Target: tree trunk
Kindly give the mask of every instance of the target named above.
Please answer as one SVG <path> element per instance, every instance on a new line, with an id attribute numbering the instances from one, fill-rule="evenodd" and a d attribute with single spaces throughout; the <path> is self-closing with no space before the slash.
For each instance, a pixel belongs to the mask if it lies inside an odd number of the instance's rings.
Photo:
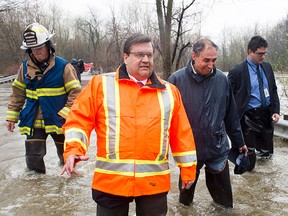
<path id="1" fill-rule="evenodd" d="M 166 7 L 165 2 L 165 0 L 156 0 L 157 13 L 159 29 L 160 37 L 160 45 L 163 62 L 163 79 L 167 79 L 169 76 L 171 72 L 172 67 L 171 56 L 171 24 L 172 16 L 173 0 L 168 0 L 167 5 Z"/>

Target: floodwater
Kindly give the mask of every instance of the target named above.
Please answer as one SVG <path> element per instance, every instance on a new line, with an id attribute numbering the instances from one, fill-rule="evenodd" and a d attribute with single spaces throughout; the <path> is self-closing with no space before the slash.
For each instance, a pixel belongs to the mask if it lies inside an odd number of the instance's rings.
<path id="1" fill-rule="evenodd" d="M 96 214 L 96 205 L 91 197 L 91 180 L 94 168 L 95 148 L 95 134 L 92 133 L 91 146 L 88 152 L 89 161 L 80 163 L 76 166 L 80 174 L 70 178 L 60 175 L 61 168 L 59 165 L 55 147 L 51 138 L 48 138 L 47 147 L 47 154 L 45 158 L 47 173 L 44 175 L 31 172 L 26 169 L 24 144 L 25 136 L 20 135 L 18 128 L 12 133 L 7 132 L 6 128 L 5 119 L 6 108 L 11 89 L 11 83 L 0 84 L 0 97 L 1 125 L 0 134 L 2 142 L 0 144 L 0 216 L 47 216 L 51 215 L 58 216 L 91 216 Z M 171 158 L 170 166 L 171 172 L 171 190 L 168 196 L 168 216 L 195 216 L 202 215 L 223 216 L 230 215 L 234 216 L 247 215 L 263 216 L 288 215 L 288 142 L 279 138 L 275 138 L 275 152 L 273 157 L 269 160 L 258 160 L 254 171 L 246 173 L 242 175 L 235 175 L 233 172 L 234 165 L 230 163 L 230 172 L 233 192 L 234 204 L 234 208 L 228 210 L 216 205 L 212 200 L 206 187 L 205 182 L 204 170 L 203 168 L 197 185 L 193 204 L 189 207 L 178 204 L 178 193 L 177 184 L 179 171 Z M 135 215 L 134 210 L 134 203 L 130 203 L 130 215 Z"/>

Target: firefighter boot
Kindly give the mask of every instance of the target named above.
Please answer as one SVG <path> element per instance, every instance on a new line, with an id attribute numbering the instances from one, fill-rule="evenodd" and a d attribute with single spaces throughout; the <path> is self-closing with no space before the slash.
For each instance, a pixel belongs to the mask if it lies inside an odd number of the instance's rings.
<path id="1" fill-rule="evenodd" d="M 184 205 L 189 206 L 192 202 L 194 197 L 195 189 L 199 175 L 201 173 L 197 172 L 196 174 L 196 178 L 194 182 L 189 189 L 182 189 L 182 180 L 180 175 L 179 178 L 178 187 L 180 192 L 179 195 L 179 202 L 183 204 Z"/>
<path id="2" fill-rule="evenodd" d="M 64 150 L 64 144 L 62 143 L 55 143 L 57 150 L 57 154 L 59 158 L 60 161 L 60 165 L 64 165 L 64 160 L 63 156 Z"/>
<path id="3" fill-rule="evenodd" d="M 232 191 L 230 179 L 229 168 L 228 164 L 227 162 L 225 167 L 222 171 L 218 173 L 214 173 L 210 171 L 205 167 L 206 183 L 207 189 L 208 187 L 209 192 L 213 199 L 215 203 L 219 204 L 227 208 L 233 208 L 233 204 Z"/>
<path id="4" fill-rule="evenodd" d="M 37 172 L 45 174 L 46 170 L 45 168 L 45 164 L 43 158 L 46 154 L 46 142 L 43 140 L 27 140 L 25 141 L 26 155 L 26 163 L 29 170 L 33 170 Z"/>

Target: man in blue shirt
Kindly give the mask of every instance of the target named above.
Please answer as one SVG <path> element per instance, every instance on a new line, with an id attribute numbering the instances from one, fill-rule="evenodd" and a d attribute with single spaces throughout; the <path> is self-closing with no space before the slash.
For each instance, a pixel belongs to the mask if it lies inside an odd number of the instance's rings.
<path id="1" fill-rule="evenodd" d="M 277 123 L 279 120 L 280 104 L 273 70 L 271 64 L 264 62 L 268 49 L 268 44 L 266 40 L 260 36 L 253 36 L 248 44 L 247 53 L 248 55 L 245 61 L 237 65 L 229 71 L 228 78 L 230 80 L 237 107 L 245 142 L 249 149 L 250 167 L 251 171 L 254 168 L 256 160 L 256 154 L 255 149 L 260 157 L 270 158 L 274 152 L 273 145 L 273 122 Z"/>

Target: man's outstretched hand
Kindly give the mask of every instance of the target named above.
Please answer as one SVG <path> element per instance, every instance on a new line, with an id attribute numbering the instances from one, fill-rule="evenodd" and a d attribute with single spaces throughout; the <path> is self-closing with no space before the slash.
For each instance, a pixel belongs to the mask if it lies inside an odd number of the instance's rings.
<path id="1" fill-rule="evenodd" d="M 76 161 L 85 161 L 89 160 L 89 157 L 85 156 L 70 155 L 67 159 L 66 162 L 63 167 L 61 171 L 61 175 L 62 175 L 66 172 L 69 177 L 71 177 L 72 172 L 73 173 L 78 174 L 78 172 L 75 168 Z"/>

